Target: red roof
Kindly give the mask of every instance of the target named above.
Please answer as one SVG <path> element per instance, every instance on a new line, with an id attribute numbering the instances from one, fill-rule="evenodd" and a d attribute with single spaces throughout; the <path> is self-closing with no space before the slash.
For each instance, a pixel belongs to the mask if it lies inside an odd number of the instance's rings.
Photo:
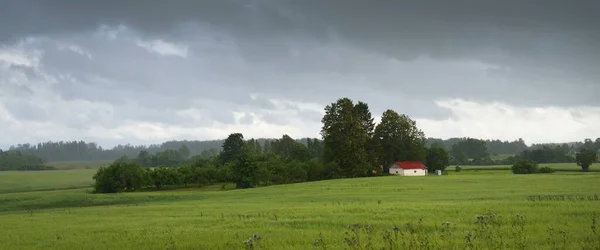
<path id="1" fill-rule="evenodd" d="M 425 169 L 427 168 L 422 162 L 418 161 L 398 161 L 394 163 L 396 165 L 403 169 Z"/>

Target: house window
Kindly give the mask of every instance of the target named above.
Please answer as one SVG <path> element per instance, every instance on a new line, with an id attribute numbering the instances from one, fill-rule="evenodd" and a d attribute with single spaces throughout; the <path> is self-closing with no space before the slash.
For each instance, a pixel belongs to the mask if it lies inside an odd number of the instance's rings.
<path id="1" fill-rule="evenodd" d="M 414 169 L 414 173 L 417 173 L 416 169 L 415 171 Z"/>

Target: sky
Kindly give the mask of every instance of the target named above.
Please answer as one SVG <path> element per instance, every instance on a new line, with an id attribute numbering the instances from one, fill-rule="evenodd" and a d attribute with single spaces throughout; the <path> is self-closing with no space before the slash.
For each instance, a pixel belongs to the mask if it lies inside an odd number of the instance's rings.
<path id="1" fill-rule="evenodd" d="M 94 141 L 104 146 L 158 143 L 169 140 L 198 140 L 221 139 L 234 132 L 242 132 L 246 138 L 272 138 L 287 134 L 293 137 L 319 137 L 324 107 L 342 97 L 367 102 L 377 121 L 386 108 L 409 115 L 426 136 L 440 138 L 463 137 L 509 140 L 523 138 L 527 143 L 566 142 L 600 137 L 600 1 L 520 0 L 491 1 L 485 0 L 429 1 L 414 0 L 380 1 L 276 0 L 81 1 L 77 0 L 5 0 L 0 3 L 0 149 L 21 143 L 66 140 Z"/>

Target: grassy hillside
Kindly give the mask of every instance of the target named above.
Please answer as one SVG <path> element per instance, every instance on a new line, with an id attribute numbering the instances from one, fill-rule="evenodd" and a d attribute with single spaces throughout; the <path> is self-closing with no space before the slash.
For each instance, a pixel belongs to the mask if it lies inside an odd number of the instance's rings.
<path id="1" fill-rule="evenodd" d="M 348 245 L 371 243 L 377 250 L 389 243 L 416 249 L 425 248 L 419 243 L 428 243 L 435 249 L 463 249 L 469 245 L 497 249 L 501 245 L 513 249 L 524 243 L 528 249 L 547 249 L 554 244 L 559 247 L 566 242 L 568 249 L 579 249 L 583 246 L 600 243 L 600 234 L 593 235 L 591 228 L 594 211 L 600 214 L 600 202 L 595 195 L 600 189 L 600 175 L 596 173 L 562 173 L 527 175 L 513 175 L 506 171 L 466 171 L 445 176 L 410 177 L 382 177 L 325 181 L 239 190 L 214 186 L 201 189 L 187 189 L 171 191 L 118 194 L 91 194 L 85 189 L 0 194 L 0 221 L 5 233 L 0 234 L 0 242 L 9 249 L 244 249 L 244 241 L 255 234 L 260 236 L 259 245 L 268 249 L 308 249 L 325 245 L 327 249 L 353 248 Z M 360 224 L 362 229 L 355 235 L 352 224 Z M 550 226 L 553 234 L 548 242 Z M 388 232 L 390 241 L 383 241 Z M 476 217 L 496 213 L 491 217 Z"/>

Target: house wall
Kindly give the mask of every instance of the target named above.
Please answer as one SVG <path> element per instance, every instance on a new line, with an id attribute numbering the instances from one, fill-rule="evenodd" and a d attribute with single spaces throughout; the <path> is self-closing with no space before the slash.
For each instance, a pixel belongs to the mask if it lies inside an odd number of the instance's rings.
<path id="1" fill-rule="evenodd" d="M 403 172 L 402 175 L 405 176 L 423 176 L 427 175 L 427 170 L 419 169 L 408 169 L 401 171 Z"/>
<path id="2" fill-rule="evenodd" d="M 390 174 L 401 175 L 402 175 L 402 172 L 403 170 L 399 168 L 390 168 L 389 171 Z"/>

